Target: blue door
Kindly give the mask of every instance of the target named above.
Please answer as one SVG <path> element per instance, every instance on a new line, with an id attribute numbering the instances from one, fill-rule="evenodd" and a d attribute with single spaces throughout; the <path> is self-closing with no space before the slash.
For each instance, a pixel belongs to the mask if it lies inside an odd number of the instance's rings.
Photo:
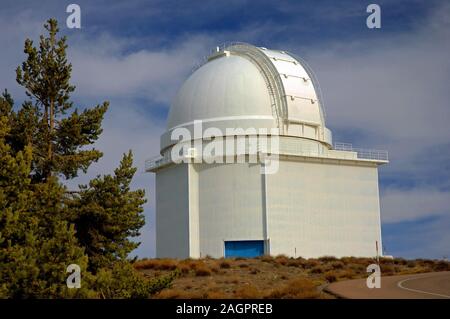
<path id="1" fill-rule="evenodd" d="M 236 257 L 246 257 L 250 258 L 260 256 L 264 254 L 264 240 L 249 240 L 247 241 L 225 241 L 225 258 Z"/>

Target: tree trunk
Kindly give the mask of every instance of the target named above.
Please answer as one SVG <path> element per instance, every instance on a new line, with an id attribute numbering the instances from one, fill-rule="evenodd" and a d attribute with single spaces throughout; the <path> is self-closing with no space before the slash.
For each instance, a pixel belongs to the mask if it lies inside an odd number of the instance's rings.
<path id="1" fill-rule="evenodd" d="M 52 173 L 51 169 L 52 165 L 53 156 L 52 141 L 52 135 L 54 127 L 54 102 L 51 98 L 50 105 L 49 120 L 48 149 L 48 164 L 47 178 L 51 177 Z"/>

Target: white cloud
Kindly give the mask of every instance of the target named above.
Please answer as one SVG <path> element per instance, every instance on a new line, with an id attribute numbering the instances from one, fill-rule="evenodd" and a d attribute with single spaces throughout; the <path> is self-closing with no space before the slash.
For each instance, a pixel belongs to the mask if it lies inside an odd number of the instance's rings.
<path id="1" fill-rule="evenodd" d="M 450 257 L 450 233 L 448 230 L 450 227 L 450 215 L 444 215 L 416 222 L 411 222 L 392 225 L 389 230 L 383 232 L 383 245 L 386 249 L 386 253 L 408 258 L 437 258 Z"/>
<path id="2" fill-rule="evenodd" d="M 177 89 L 192 69 L 195 61 L 206 52 L 210 39 L 201 36 L 189 38 L 173 47 L 168 49 L 146 50 L 146 49 L 124 53 L 129 47 L 133 45 L 133 41 L 121 41 L 109 36 L 104 36 L 97 39 L 87 39 L 72 46 L 70 56 L 74 68 L 73 77 L 73 82 L 77 87 L 79 95 L 91 97 L 105 96 L 112 97 L 131 97 L 138 96 L 143 97 L 150 101 L 154 101 L 169 104 Z"/>
<path id="3" fill-rule="evenodd" d="M 418 188 L 403 190 L 392 188 L 388 188 L 383 191 L 381 198 L 382 222 L 385 223 L 392 223 L 417 220 L 427 217 L 450 216 L 449 206 L 450 198 L 450 192 L 431 188 Z"/>
<path id="4" fill-rule="evenodd" d="M 413 220 L 435 215 L 450 214 L 450 193 L 442 191 L 448 184 L 444 165 L 450 161 L 450 151 L 448 147 L 450 135 L 450 109 L 448 83 L 450 83 L 450 60 L 447 55 L 450 50 L 450 5 L 445 5 L 438 8 L 427 20 L 425 24 L 412 31 L 398 35 L 388 35 L 371 40 L 370 36 L 347 43 L 330 43 L 327 48 L 313 48 L 306 52 L 310 63 L 317 74 L 325 97 L 328 125 L 334 128 L 335 136 L 341 131 L 354 129 L 360 133 L 362 137 L 355 137 L 354 143 L 359 147 L 387 149 L 390 155 L 391 163 L 381 167 L 382 176 L 391 178 L 400 182 L 405 179 L 414 180 L 414 189 L 382 188 L 382 211 L 385 222 L 395 222 Z"/>

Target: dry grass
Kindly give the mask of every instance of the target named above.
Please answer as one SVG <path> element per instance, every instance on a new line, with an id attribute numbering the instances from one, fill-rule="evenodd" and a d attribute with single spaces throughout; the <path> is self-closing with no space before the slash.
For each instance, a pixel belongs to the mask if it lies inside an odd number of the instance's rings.
<path id="1" fill-rule="evenodd" d="M 358 278 L 357 274 L 351 269 L 347 269 L 336 272 L 336 275 L 339 280 L 346 279 L 351 279 Z"/>
<path id="2" fill-rule="evenodd" d="M 330 264 L 332 268 L 332 269 L 336 270 L 337 269 L 343 269 L 345 266 L 343 262 L 339 261 L 335 261 Z"/>
<path id="3" fill-rule="evenodd" d="M 182 265 L 178 265 L 177 267 L 181 272 L 183 274 L 188 274 L 191 269 L 190 268 L 188 265 L 180 264 Z"/>
<path id="4" fill-rule="evenodd" d="M 337 277 L 335 273 L 336 272 L 329 271 L 324 275 L 326 280 L 327 280 L 327 282 L 331 283 L 337 281 Z"/>
<path id="5" fill-rule="evenodd" d="M 230 297 L 227 294 L 221 291 L 215 290 L 211 290 L 206 292 L 205 298 L 210 299 L 227 299 Z"/>
<path id="6" fill-rule="evenodd" d="M 264 255 L 265 256 L 258 257 L 258 259 L 264 262 L 273 262 L 274 258 L 272 256 Z"/>
<path id="7" fill-rule="evenodd" d="M 254 286 L 250 284 L 249 284 L 238 288 L 235 292 L 234 295 L 235 298 L 244 299 L 255 299 L 262 298 L 263 296 L 261 291 Z"/>
<path id="8" fill-rule="evenodd" d="M 260 270 L 256 268 L 250 268 L 250 274 L 254 274 L 253 275 L 260 273 Z"/>
<path id="9" fill-rule="evenodd" d="M 324 266 L 318 265 L 316 267 L 315 265 L 312 269 L 311 268 L 309 272 L 312 274 L 321 274 L 326 272 L 326 268 Z"/>
<path id="10" fill-rule="evenodd" d="M 317 286 L 312 280 L 304 278 L 298 278 L 290 281 L 285 285 L 283 287 L 274 289 L 267 297 L 269 298 L 282 299 L 316 299 L 320 297 L 320 293 L 317 288 Z"/>
<path id="11" fill-rule="evenodd" d="M 155 298 L 160 299 L 200 299 L 205 298 L 205 295 L 198 291 L 196 292 L 190 292 L 185 290 L 179 289 L 164 289 L 155 296 Z"/>
<path id="12" fill-rule="evenodd" d="M 450 263 L 448 262 L 443 261 L 439 261 L 439 262 L 435 264 L 434 270 L 437 271 L 450 271 Z"/>
<path id="13" fill-rule="evenodd" d="M 307 269 L 311 269 L 315 267 L 320 266 L 321 264 L 318 260 L 314 259 L 309 259 L 304 262 L 304 268 Z"/>
<path id="14" fill-rule="evenodd" d="M 274 260 L 277 264 L 284 266 L 288 264 L 289 260 L 289 258 L 287 256 L 283 255 L 278 255 L 280 256 L 276 256 Z"/>
<path id="15" fill-rule="evenodd" d="M 211 258 L 178 260 L 174 259 L 148 259 L 138 261 L 133 265 L 148 277 L 154 277 L 164 275 L 175 269 L 179 269 L 181 274 L 173 283 L 172 287 L 163 290 L 154 298 L 185 298 L 189 299 L 208 298 L 212 299 L 239 298 L 331 298 L 326 294 L 321 292 L 319 288 L 328 283 L 343 280 L 367 277 L 366 266 L 377 262 L 371 258 L 346 257 L 338 259 L 328 256 L 314 259 L 292 258 L 283 255 L 275 257 L 265 256 L 252 259 L 236 258 L 227 258 L 215 259 Z M 420 259 L 416 260 L 394 259 L 380 258 L 380 264 L 383 275 L 409 274 L 450 270 L 450 262 L 440 261 Z"/>
<path id="16" fill-rule="evenodd" d="M 230 276 L 225 279 L 224 283 L 229 284 L 238 284 L 240 282 L 240 278 L 242 277 L 239 276 Z"/>
<path id="17" fill-rule="evenodd" d="M 195 274 L 197 276 L 210 276 L 211 274 L 211 270 L 205 267 L 198 267 L 197 269 L 196 267 Z"/>
<path id="18" fill-rule="evenodd" d="M 170 259 L 146 259 L 138 261 L 134 264 L 134 266 L 137 270 L 143 269 L 166 270 L 175 270 L 177 267 L 178 262 L 176 260 Z"/>
<path id="19" fill-rule="evenodd" d="M 332 262 L 337 261 L 337 258 L 333 256 L 324 256 L 319 258 L 319 261 L 323 263 L 328 263 Z"/>

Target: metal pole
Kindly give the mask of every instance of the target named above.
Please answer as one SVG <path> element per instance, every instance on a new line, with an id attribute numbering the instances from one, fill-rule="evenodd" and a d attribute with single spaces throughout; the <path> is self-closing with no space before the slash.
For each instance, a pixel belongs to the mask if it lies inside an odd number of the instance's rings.
<path id="1" fill-rule="evenodd" d="M 376 257 L 377 263 L 379 266 L 379 260 L 378 245 L 378 241 L 376 241 Z"/>

